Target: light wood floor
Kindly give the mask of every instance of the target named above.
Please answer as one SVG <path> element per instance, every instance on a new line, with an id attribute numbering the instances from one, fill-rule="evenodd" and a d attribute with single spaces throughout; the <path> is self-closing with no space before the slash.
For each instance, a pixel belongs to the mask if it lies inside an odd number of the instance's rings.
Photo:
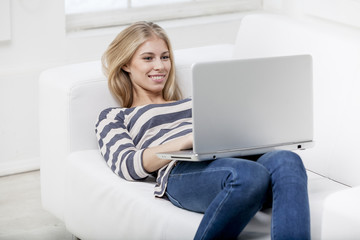
<path id="1" fill-rule="evenodd" d="M 8 176 L 0 177 L 0 239 L 3 240 L 33 240 L 72 240 L 72 235 L 68 232 L 67 232 L 63 223 L 49 213 L 42 209 L 40 194 L 40 174 L 38 170 L 31 172 Z"/>

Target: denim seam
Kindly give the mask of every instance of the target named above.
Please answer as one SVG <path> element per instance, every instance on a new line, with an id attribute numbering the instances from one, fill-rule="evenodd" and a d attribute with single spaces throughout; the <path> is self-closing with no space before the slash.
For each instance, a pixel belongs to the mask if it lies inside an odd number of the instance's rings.
<path id="1" fill-rule="evenodd" d="M 170 193 L 167 192 L 165 193 L 171 202 L 173 201 L 176 202 L 177 205 L 174 204 L 174 205 L 179 207 L 183 209 L 184 209 L 181 203 L 170 194 Z"/>
<path id="2" fill-rule="evenodd" d="M 276 229 L 274 223 L 275 222 L 277 221 L 273 219 L 276 219 L 276 214 L 272 214 L 271 220 L 271 239 L 277 239 L 275 238 L 276 236 Z M 274 212 L 274 203 L 276 202 L 277 198 L 277 194 L 273 194 L 276 193 L 276 186 L 273 184 L 271 184 L 272 188 L 273 196 L 273 202 L 272 213 Z"/>
<path id="3" fill-rule="evenodd" d="M 224 203 L 228 198 L 230 194 L 233 190 L 232 184 L 230 184 L 230 188 L 229 191 L 227 191 L 226 195 L 222 201 L 220 202 L 219 206 L 214 214 L 207 225 L 206 228 L 203 233 L 201 237 L 202 240 L 206 234 L 207 234 L 210 227 L 210 225 L 212 225 L 218 214 L 222 208 L 224 204 Z M 233 171 L 229 168 L 221 168 L 221 170 L 226 170 L 231 172 L 233 174 L 237 174 L 237 173 Z M 220 170 L 219 168 L 218 170 L 214 171 L 208 171 L 211 172 L 215 172 Z"/>

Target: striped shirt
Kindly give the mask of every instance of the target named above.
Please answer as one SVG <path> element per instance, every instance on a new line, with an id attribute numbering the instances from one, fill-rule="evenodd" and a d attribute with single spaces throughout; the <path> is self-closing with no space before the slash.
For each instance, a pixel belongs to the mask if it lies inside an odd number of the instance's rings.
<path id="1" fill-rule="evenodd" d="M 122 178 L 131 181 L 144 179 L 150 175 L 143 167 L 142 159 L 143 151 L 147 148 L 160 145 L 192 132 L 192 109 L 191 99 L 188 98 L 180 101 L 162 104 L 152 104 L 130 108 L 108 108 L 101 112 L 98 119 L 95 130 L 100 150 L 106 162 L 113 172 Z M 161 168 L 155 173 L 156 177 L 156 183 L 154 192 L 155 196 L 160 197 L 164 195 L 166 189 L 168 176 L 171 170 L 175 165 L 176 161 L 171 161 L 170 163 Z"/>

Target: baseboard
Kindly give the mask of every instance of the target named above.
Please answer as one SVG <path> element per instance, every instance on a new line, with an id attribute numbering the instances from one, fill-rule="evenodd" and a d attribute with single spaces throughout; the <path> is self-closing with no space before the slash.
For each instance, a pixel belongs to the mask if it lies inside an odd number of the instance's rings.
<path id="1" fill-rule="evenodd" d="M 28 159 L 14 160 L 10 162 L 8 162 L 0 163 L 0 176 L 3 176 L 15 174 L 31 171 L 38 170 L 40 169 L 40 158 L 32 158 Z"/>

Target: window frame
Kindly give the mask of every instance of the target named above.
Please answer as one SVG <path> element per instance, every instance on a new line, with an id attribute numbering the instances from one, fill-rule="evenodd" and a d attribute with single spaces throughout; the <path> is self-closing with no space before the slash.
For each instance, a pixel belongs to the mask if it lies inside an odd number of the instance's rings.
<path id="1" fill-rule="evenodd" d="M 126 25 L 138 21 L 160 21 L 205 16 L 248 11 L 257 10 L 262 9 L 262 0 L 226 0 L 204 1 L 199 1 L 180 3 L 168 4 L 153 6 L 141 7 L 107 11 L 69 14 L 66 15 L 66 28 L 67 32 L 95 29 Z"/>

